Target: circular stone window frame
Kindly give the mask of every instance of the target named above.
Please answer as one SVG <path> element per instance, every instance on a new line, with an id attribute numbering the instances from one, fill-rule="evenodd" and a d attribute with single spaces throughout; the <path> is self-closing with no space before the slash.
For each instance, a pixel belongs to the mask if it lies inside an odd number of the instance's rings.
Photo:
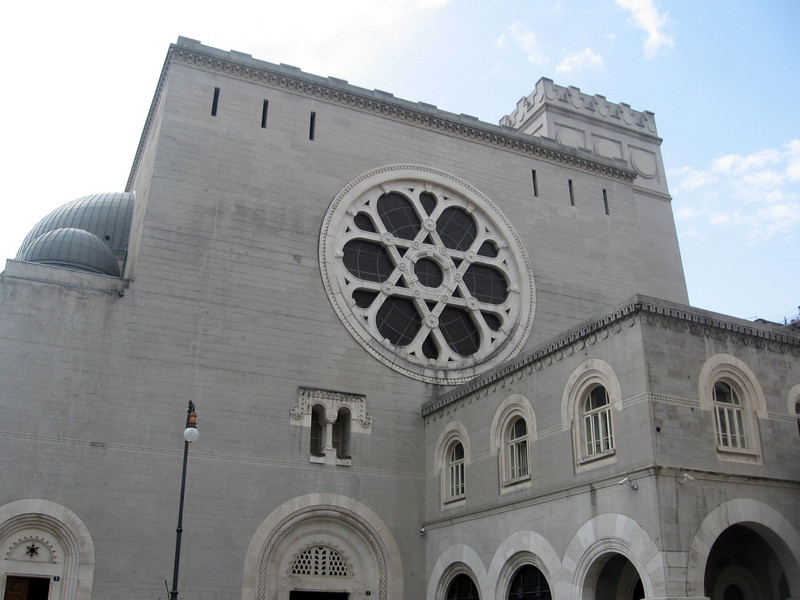
<path id="1" fill-rule="evenodd" d="M 520 239 L 510 222 L 490 199 L 466 182 L 443 171 L 418 165 L 391 165 L 369 171 L 348 183 L 334 198 L 325 216 L 320 233 L 319 252 L 321 275 L 326 291 L 338 317 L 360 345 L 381 362 L 404 375 L 429 383 L 449 385 L 463 383 L 509 359 L 519 352 L 531 330 L 535 312 L 535 284 L 531 264 Z M 344 248 L 357 227 L 353 219 L 371 200 L 374 204 L 381 195 L 396 192 L 408 197 L 410 187 L 418 195 L 428 191 L 441 199 L 442 207 L 437 204 L 436 215 L 450 207 L 460 207 L 473 217 L 478 227 L 478 240 L 497 242 L 497 258 L 485 259 L 505 266 L 496 268 L 508 279 L 508 296 L 502 306 L 506 314 L 500 328 L 491 332 L 491 340 L 485 340 L 489 327 L 477 328 L 482 338 L 479 349 L 470 356 L 456 356 L 454 350 L 444 357 L 428 358 L 393 344 L 381 336 L 375 325 L 364 319 L 367 310 L 357 306 L 347 282 L 355 278 L 344 265 Z M 460 263 L 472 263 L 477 259 L 474 250 L 462 251 L 394 238 L 408 246 L 405 258 L 413 262 L 423 257 L 434 260 L 442 270 L 446 282 L 460 281 L 458 270 L 451 257 L 456 256 Z M 471 312 L 499 307 L 477 301 L 475 297 L 454 299 L 441 288 L 426 288 L 412 282 L 412 289 L 405 288 L 403 294 L 433 294 L 437 299 L 422 297 L 422 301 L 457 303 L 461 309 Z M 359 235 L 385 248 L 392 245 L 392 235 L 385 232 L 365 233 L 360 230 Z M 399 288 L 383 283 L 377 295 L 381 300 L 392 296 Z M 430 231 L 432 220 L 419 213 L 422 222 L 421 239 Z M 421 327 L 431 329 L 439 324 L 423 314 Z M 405 275 L 414 270 L 398 264 L 394 266 Z"/>

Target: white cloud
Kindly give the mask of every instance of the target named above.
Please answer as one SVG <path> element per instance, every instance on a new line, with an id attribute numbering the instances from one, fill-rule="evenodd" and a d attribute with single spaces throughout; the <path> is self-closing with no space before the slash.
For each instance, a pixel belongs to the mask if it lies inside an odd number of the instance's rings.
<path id="1" fill-rule="evenodd" d="M 709 235 L 716 235 L 714 228 L 723 228 L 732 235 L 737 235 L 749 244 L 757 244 L 773 238 L 792 239 L 800 236 L 800 189 L 795 185 L 800 179 L 800 140 L 792 140 L 780 148 L 771 148 L 745 155 L 731 154 L 715 159 L 705 170 L 688 167 L 670 170 L 668 175 L 672 185 L 676 220 L 691 229 L 703 229 L 696 223 L 705 223 L 712 226 Z"/>
<path id="2" fill-rule="evenodd" d="M 618 6 L 631 12 L 631 20 L 632 24 L 646 33 L 647 37 L 644 42 L 644 50 L 645 58 L 654 59 L 662 48 L 671 48 L 674 44 L 674 38 L 667 32 L 670 22 L 668 13 L 659 13 L 652 0 L 615 0 Z"/>
<path id="3" fill-rule="evenodd" d="M 603 62 L 602 57 L 594 53 L 589 47 L 582 51 L 566 54 L 556 67 L 556 72 L 571 72 L 580 69 L 590 68 L 600 70 L 603 66 Z"/>
<path id="4" fill-rule="evenodd" d="M 716 171 L 726 173 L 732 173 L 741 174 L 752 170 L 761 168 L 778 163 L 782 158 L 782 154 L 780 150 L 774 149 L 768 149 L 743 157 L 737 154 L 726 155 L 715 160 L 712 164 L 712 168 Z"/>
<path id="5" fill-rule="evenodd" d="M 672 182 L 672 189 L 673 193 L 677 193 L 689 191 L 714 183 L 718 181 L 718 177 L 711 172 L 695 170 L 690 167 L 685 167 L 678 169 L 670 170 L 670 177 Z"/>
<path id="6" fill-rule="evenodd" d="M 785 173 L 788 180 L 794 182 L 800 181 L 800 140 L 793 140 L 786 145 L 788 156 Z"/>
<path id="7" fill-rule="evenodd" d="M 507 34 L 504 34 L 498 41 L 498 45 L 505 42 L 508 38 L 513 43 L 519 46 L 526 53 L 528 61 L 538 64 L 544 64 L 548 61 L 548 57 L 544 53 L 538 40 L 533 32 L 525 29 L 520 22 L 516 22 L 507 28 Z"/>

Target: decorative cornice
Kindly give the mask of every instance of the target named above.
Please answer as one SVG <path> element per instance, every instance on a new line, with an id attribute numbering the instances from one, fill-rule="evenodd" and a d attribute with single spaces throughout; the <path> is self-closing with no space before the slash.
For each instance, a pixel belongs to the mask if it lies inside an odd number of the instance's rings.
<path id="1" fill-rule="evenodd" d="M 717 339 L 768 351 L 800 357 L 800 336 L 783 332 L 788 330 L 777 325 L 762 325 L 709 312 L 644 296 L 636 296 L 612 312 L 599 319 L 586 322 L 532 352 L 499 367 L 492 373 L 475 379 L 423 405 L 421 413 L 426 422 L 440 417 L 525 377 L 602 340 L 640 322 L 697 336 Z"/>
<path id="2" fill-rule="evenodd" d="M 358 88 L 338 79 L 319 77 L 304 73 L 296 68 L 254 60 L 248 55 L 235 52 L 223 52 L 192 41 L 170 46 L 137 151 L 126 188 L 130 192 L 170 68 L 173 63 L 180 63 L 223 74 L 371 114 L 530 157 L 590 172 L 629 183 L 636 179 L 637 174 L 626 167 L 614 165 L 612 160 L 599 157 L 588 151 L 573 150 L 551 141 L 521 133 L 513 129 L 481 122 L 473 117 L 448 113 L 426 103 L 414 103 L 394 98 L 391 94 Z"/>

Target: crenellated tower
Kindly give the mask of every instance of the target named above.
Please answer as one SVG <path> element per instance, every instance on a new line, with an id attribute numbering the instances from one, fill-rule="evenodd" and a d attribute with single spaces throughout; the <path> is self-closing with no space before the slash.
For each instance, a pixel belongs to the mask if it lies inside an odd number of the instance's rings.
<path id="1" fill-rule="evenodd" d="M 520 99 L 515 110 L 501 119 L 499 124 L 534 136 L 550 138 L 566 146 L 587 150 L 604 157 L 623 161 L 639 175 L 634 185 L 646 191 L 669 194 L 660 149 L 662 140 L 658 137 L 654 114 L 649 111 L 635 111 L 628 104 L 609 102 L 602 94 L 588 95 L 575 86 L 562 87 L 547 78 L 540 78 L 532 93 Z"/>

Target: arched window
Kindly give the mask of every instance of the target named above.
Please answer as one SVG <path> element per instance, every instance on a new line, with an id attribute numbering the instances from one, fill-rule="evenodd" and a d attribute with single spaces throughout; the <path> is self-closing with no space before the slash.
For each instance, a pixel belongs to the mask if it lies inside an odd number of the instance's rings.
<path id="1" fill-rule="evenodd" d="M 466 574 L 462 573 L 455 577 L 449 585 L 446 596 L 446 600 L 479 600 L 479 594 L 476 586 L 472 579 Z"/>
<path id="2" fill-rule="evenodd" d="M 520 417 L 513 421 L 508 428 L 507 441 L 508 460 L 507 465 L 508 470 L 507 477 L 509 481 L 515 481 L 529 476 L 530 472 L 529 468 L 528 453 L 528 439 L 527 426 L 524 418 Z"/>
<path id="3" fill-rule="evenodd" d="M 795 403 L 795 412 L 797 419 L 798 428 L 798 432 L 800 432 L 800 401 L 799 401 Z"/>
<path id="4" fill-rule="evenodd" d="M 310 454 L 313 456 L 324 456 L 324 445 L 323 441 L 324 423 L 324 407 L 320 405 L 314 405 L 311 414 L 310 441 Z"/>
<path id="5" fill-rule="evenodd" d="M 545 577 L 539 569 L 531 565 L 524 565 L 515 575 L 509 589 L 508 600 L 551 600 L 551 594 L 548 582 Z"/>
<path id="6" fill-rule="evenodd" d="M 745 362 L 733 355 L 722 353 L 710 356 L 702 366 L 698 379 L 698 392 L 701 409 L 710 412 L 712 429 L 709 433 L 714 436 L 717 457 L 719 460 L 756 463 L 762 462 L 758 420 L 769 418 L 765 396 L 757 377 Z M 791 403 L 786 405 L 788 412 L 799 397 L 790 391 L 788 398 Z"/>
<path id="7" fill-rule="evenodd" d="M 333 425 L 332 434 L 332 444 L 336 452 L 337 458 L 342 459 L 350 458 L 350 432 L 351 412 L 345 407 L 341 407 L 338 412 L 336 420 Z"/>
<path id="8" fill-rule="evenodd" d="M 464 446 L 457 441 L 451 445 L 448 454 L 447 460 L 448 466 L 448 500 L 458 499 L 465 496 L 465 459 Z"/>
<path id="9" fill-rule="evenodd" d="M 604 386 L 598 385 L 590 390 L 583 403 L 582 409 L 585 449 L 586 456 L 593 456 L 602 454 L 614 448 L 614 443 L 610 404 L 607 391 Z"/>
<path id="10" fill-rule="evenodd" d="M 747 438 L 744 420 L 744 413 L 742 403 L 736 390 L 729 384 L 723 381 L 718 381 L 714 383 L 713 396 L 716 436 L 718 446 L 728 448 L 737 448 L 744 449 L 748 448 Z"/>

